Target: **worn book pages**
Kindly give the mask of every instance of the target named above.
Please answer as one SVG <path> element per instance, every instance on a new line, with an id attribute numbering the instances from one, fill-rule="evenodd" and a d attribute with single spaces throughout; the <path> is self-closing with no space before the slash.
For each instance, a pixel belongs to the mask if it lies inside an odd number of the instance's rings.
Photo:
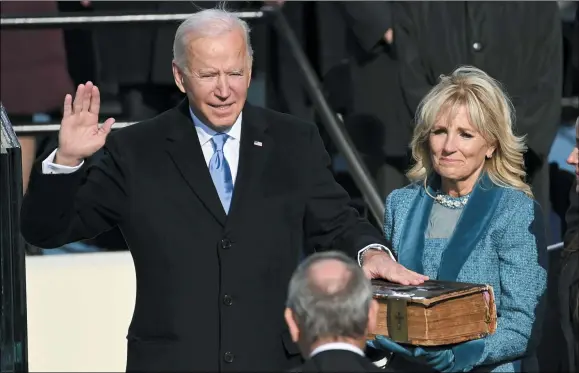
<path id="1" fill-rule="evenodd" d="M 496 331 L 497 321 L 496 309 L 492 287 L 488 285 L 449 282 L 430 280 L 419 286 L 407 286 L 388 282 L 381 280 L 372 280 L 374 298 L 379 302 L 378 320 L 375 330 L 371 331 L 370 338 L 380 335 L 387 336 L 395 341 L 400 343 L 421 346 L 437 346 L 458 343 L 480 338 L 492 334 Z"/>

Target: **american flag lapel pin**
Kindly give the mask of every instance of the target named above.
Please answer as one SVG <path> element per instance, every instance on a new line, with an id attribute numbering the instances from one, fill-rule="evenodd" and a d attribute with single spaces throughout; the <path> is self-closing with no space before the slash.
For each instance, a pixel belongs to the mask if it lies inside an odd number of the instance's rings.
<path id="1" fill-rule="evenodd" d="M 262 147 L 263 143 L 262 145 L 262 142 L 258 141 L 254 141 L 254 145 L 257 146 Z"/>

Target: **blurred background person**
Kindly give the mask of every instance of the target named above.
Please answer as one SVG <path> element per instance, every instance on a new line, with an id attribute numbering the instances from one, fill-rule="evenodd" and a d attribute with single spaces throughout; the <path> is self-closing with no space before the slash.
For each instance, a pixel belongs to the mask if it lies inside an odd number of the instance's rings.
<path id="1" fill-rule="evenodd" d="M 324 72 L 323 83 L 330 101 L 335 110 L 341 114 L 346 128 L 376 183 L 379 193 L 384 199 L 392 190 L 403 187 L 408 181 L 405 174 L 409 166 L 409 144 L 412 133 L 408 112 L 400 109 L 403 105 L 399 80 L 399 63 L 393 45 L 396 36 L 394 32 L 395 19 L 392 8 L 392 2 L 386 1 L 364 2 L 318 2 L 319 7 L 334 7 L 341 20 L 334 17 L 326 17 L 324 12 L 320 12 L 319 25 L 332 25 L 339 21 L 343 22 L 342 61 L 331 61 L 335 65 Z M 331 28 L 322 35 L 323 45 L 330 44 L 334 34 Z"/>
<path id="2" fill-rule="evenodd" d="M 398 80 L 398 66 L 392 45 L 394 38 L 391 2 L 385 1 L 341 2 L 307 2 L 265 1 L 269 4 L 282 6 L 281 10 L 298 38 L 321 82 L 323 90 L 332 109 L 341 116 L 347 131 L 376 183 L 379 192 L 384 198 L 393 190 L 408 183 L 404 174 L 409 164 L 409 152 L 408 143 L 411 137 L 411 127 L 406 124 L 411 120 L 407 112 L 398 109 L 403 105 Z M 313 119 L 316 114 L 303 86 L 303 78 L 291 52 L 280 35 L 276 35 L 273 51 L 279 68 L 272 77 L 276 95 L 275 103 L 279 109 L 304 118 Z M 335 155 L 334 166 L 339 179 L 351 188 L 353 193 L 357 193 L 355 186 L 351 184 L 346 167 L 325 130 L 321 128 L 327 150 Z"/>
<path id="3" fill-rule="evenodd" d="M 40 29 L 36 30 L 0 30 L 0 99 L 5 107 L 13 125 L 26 124 L 48 123 L 61 116 L 62 97 L 74 89 L 68 69 L 62 29 Z M 2 16 L 27 14 L 33 16 L 45 15 L 57 12 L 57 1 L 1 1 L 0 8 Z M 32 165 L 36 157 L 36 151 L 38 143 L 57 134 L 46 135 L 22 135 L 18 137 L 21 146 L 22 162 L 23 191 L 26 192 Z"/>
<path id="4" fill-rule="evenodd" d="M 579 194 L 579 147 L 579 116 L 576 121 L 576 144 L 567 161 L 571 165 L 575 167 L 576 181 L 572 191 L 571 202 L 567 216 L 567 233 L 565 237 L 565 249 L 563 253 L 563 266 L 560 277 L 559 286 L 561 317 L 562 325 L 565 337 L 567 349 L 567 357 L 568 364 L 563 366 L 563 371 L 575 372 L 579 372 L 579 228 L 578 226 L 579 206 L 578 200 Z"/>
<path id="5" fill-rule="evenodd" d="M 302 262 L 294 272 L 290 281 L 287 298 L 287 307 L 284 314 L 292 339 L 298 346 L 306 362 L 299 370 L 303 372 L 379 372 L 380 370 L 366 358 L 363 351 L 368 332 L 375 328 L 378 304 L 372 297 L 371 284 L 358 264 L 352 259 L 340 252 L 330 251 L 311 255 Z"/>
<path id="6" fill-rule="evenodd" d="M 493 287 L 499 324 L 495 333 L 483 338 L 442 348 L 406 348 L 385 337 L 371 341 L 372 346 L 395 353 L 386 368 L 401 372 L 431 370 L 448 372 L 473 370 L 512 372 L 537 370 L 536 348 L 540 335 L 547 276 L 545 229 L 540 208 L 534 200 L 530 186 L 526 183 L 523 156 L 525 141 L 513 133 L 513 116 L 511 104 L 496 81 L 483 71 L 472 67 L 460 67 L 449 76 L 443 76 L 440 81 L 424 98 L 418 107 L 417 124 L 412 142 L 413 159 L 417 162 L 408 173 L 411 185 L 390 194 L 386 202 L 385 235 L 402 265 L 437 280 L 487 284 Z"/>
<path id="7" fill-rule="evenodd" d="M 571 189 L 569 198 L 570 202 L 566 215 L 566 224 L 567 228 L 564 237 L 564 245 L 568 246 L 572 239 L 579 229 L 579 205 L 578 184 L 577 180 L 573 185 Z M 574 160 L 571 157 L 570 160 Z"/>
<path id="8" fill-rule="evenodd" d="M 552 327 L 560 333 L 556 335 L 556 339 L 550 341 L 553 346 L 551 352 L 556 362 L 554 366 L 548 366 L 549 371 L 572 372 L 579 372 L 579 235 L 577 218 L 579 214 L 578 200 L 579 192 L 577 185 L 579 178 L 579 118 L 576 120 L 576 145 L 566 161 L 575 168 L 576 182 L 571 191 L 571 203 L 567 216 L 567 228 L 561 262 L 561 269 L 558 275 L 558 291 L 559 305 L 556 319 L 560 324 L 554 323 Z"/>

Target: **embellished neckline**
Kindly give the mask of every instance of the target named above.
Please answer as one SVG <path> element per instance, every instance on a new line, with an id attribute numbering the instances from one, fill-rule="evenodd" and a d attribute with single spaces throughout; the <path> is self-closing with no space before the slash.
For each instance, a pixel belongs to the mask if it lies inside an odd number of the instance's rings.
<path id="1" fill-rule="evenodd" d="M 469 199 L 471 193 L 463 196 L 457 197 L 453 197 L 447 194 L 441 192 L 437 192 L 436 196 L 434 198 L 436 202 L 445 207 L 452 209 L 460 209 L 465 207 Z"/>

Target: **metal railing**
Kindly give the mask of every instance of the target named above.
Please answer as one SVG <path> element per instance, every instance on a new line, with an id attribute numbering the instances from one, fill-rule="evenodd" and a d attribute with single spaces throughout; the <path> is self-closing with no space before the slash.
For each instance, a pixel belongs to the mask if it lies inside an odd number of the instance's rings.
<path id="1" fill-rule="evenodd" d="M 547 247 L 547 251 L 553 251 L 562 250 L 564 246 L 564 242 L 561 242 L 554 244 Z"/>
<path id="2" fill-rule="evenodd" d="M 108 25 L 113 24 L 141 23 L 172 23 L 186 20 L 192 13 L 166 14 L 125 14 L 121 15 L 117 14 L 93 13 L 89 15 L 79 13 L 75 15 L 62 15 L 25 17 L 3 16 L 0 19 L 0 29 L 7 29 L 51 28 L 82 27 L 87 27 L 91 28 L 99 24 L 104 24 Z M 264 11 L 242 11 L 233 13 L 242 19 L 258 19 L 264 16 Z"/>
<path id="3" fill-rule="evenodd" d="M 579 96 L 572 96 L 570 97 L 563 97 L 561 102 L 561 106 L 564 108 L 568 107 L 576 109 L 579 109 Z"/>
<path id="4" fill-rule="evenodd" d="M 58 132 L 60 129 L 60 123 L 48 123 L 44 124 L 34 124 L 14 125 L 13 128 L 16 133 L 20 135 L 25 134 L 36 134 L 50 132 Z M 130 126 L 139 122 L 114 122 L 112 129 L 119 129 Z"/>

